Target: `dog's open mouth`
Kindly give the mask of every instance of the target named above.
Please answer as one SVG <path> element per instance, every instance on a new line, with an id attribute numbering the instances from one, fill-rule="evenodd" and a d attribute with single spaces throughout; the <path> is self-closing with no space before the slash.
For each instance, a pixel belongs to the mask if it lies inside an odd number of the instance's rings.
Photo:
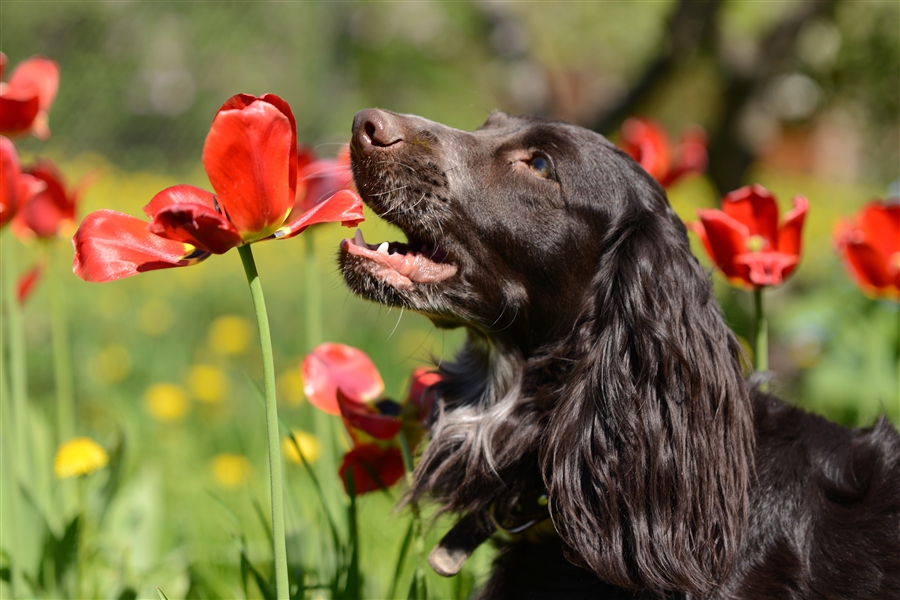
<path id="1" fill-rule="evenodd" d="M 439 247 L 424 243 L 411 242 L 407 244 L 398 242 L 382 242 L 378 244 L 367 244 L 361 231 L 357 229 L 354 237 L 342 240 L 341 245 L 342 251 L 365 260 L 373 276 L 396 288 L 407 288 L 415 284 L 431 284 L 441 282 L 455 275 L 457 271 L 456 265 L 450 263 L 447 253 Z"/>

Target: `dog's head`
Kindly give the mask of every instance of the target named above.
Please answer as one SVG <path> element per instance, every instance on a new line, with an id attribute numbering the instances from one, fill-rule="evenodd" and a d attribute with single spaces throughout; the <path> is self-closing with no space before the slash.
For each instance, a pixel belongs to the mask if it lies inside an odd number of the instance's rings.
<path id="1" fill-rule="evenodd" d="M 360 235 L 341 243 L 341 267 L 350 289 L 371 300 L 418 310 L 440 327 L 467 327 L 471 340 L 455 365 L 447 366 L 432 437 L 417 468 L 413 497 L 429 493 L 448 510 L 478 515 L 508 508 L 537 485 L 549 492 L 551 517 L 571 559 L 607 581 L 633 589 L 708 591 L 727 573 L 736 551 L 746 509 L 752 445 L 750 408 L 740 366 L 741 351 L 712 296 L 708 277 L 691 254 L 684 226 L 672 210 L 661 187 L 632 160 L 596 133 L 568 124 L 536 118 L 493 114 L 477 132 L 459 131 L 418 117 L 366 109 L 355 116 L 351 149 L 355 184 L 365 202 L 380 216 L 401 228 L 408 241 L 367 244 Z"/>
<path id="2" fill-rule="evenodd" d="M 620 179 L 630 177 L 646 188 L 644 196 L 666 206 L 651 191 L 653 182 L 635 176 L 641 170 L 602 137 L 584 129 L 559 122 L 495 113 L 475 132 L 460 131 L 416 117 L 368 109 L 357 114 L 353 130 L 352 152 L 355 183 L 364 200 L 378 215 L 401 228 L 408 241 L 365 244 L 358 238 L 343 243 L 342 268 L 349 286 L 360 295 L 378 302 L 404 306 L 426 314 L 440 327 L 466 326 L 497 342 L 517 344 L 526 353 L 572 324 L 578 301 L 587 294 L 608 228 L 627 200 L 600 190 L 629 190 Z M 619 169 L 607 168 L 610 161 L 618 162 Z"/>

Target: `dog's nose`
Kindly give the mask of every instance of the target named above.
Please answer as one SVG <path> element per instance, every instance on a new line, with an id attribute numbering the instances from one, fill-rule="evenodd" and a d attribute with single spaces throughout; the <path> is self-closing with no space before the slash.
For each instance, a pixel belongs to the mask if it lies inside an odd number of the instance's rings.
<path id="1" fill-rule="evenodd" d="M 353 139 L 357 148 L 368 155 L 380 148 L 386 148 L 403 141 L 402 131 L 396 115 L 377 109 L 364 109 L 355 115 L 353 126 Z"/>

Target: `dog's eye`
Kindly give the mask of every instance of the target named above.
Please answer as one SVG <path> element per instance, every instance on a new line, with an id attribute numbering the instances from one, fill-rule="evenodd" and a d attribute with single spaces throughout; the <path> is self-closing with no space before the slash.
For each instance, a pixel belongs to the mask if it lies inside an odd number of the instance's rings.
<path id="1" fill-rule="evenodd" d="M 555 175 L 552 162 L 548 156 L 542 153 L 535 153 L 527 163 L 527 164 L 531 170 L 536 176 L 547 179 L 555 179 Z"/>

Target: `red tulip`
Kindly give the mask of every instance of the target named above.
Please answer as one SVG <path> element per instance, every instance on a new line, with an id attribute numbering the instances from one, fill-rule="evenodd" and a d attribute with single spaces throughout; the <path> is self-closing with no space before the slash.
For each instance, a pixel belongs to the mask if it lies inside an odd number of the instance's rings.
<path id="1" fill-rule="evenodd" d="M 353 188 L 352 172 L 350 166 L 350 157 L 349 144 L 343 144 L 335 159 L 321 158 L 316 158 L 314 152 L 307 148 L 301 148 L 298 161 L 299 166 L 298 185 L 295 206 L 295 210 L 304 211 L 309 210 L 339 191 Z"/>
<path id="2" fill-rule="evenodd" d="M 361 198 L 353 192 L 343 191 L 307 211 L 288 219 L 293 207 L 297 184 L 296 126 L 290 107 L 279 97 L 268 93 L 260 98 L 243 94 L 231 97 L 218 111 L 206 140 L 203 153 L 203 162 L 215 194 L 189 185 L 178 185 L 159 192 L 143 210 L 152 221 L 148 225 L 133 217 L 112 211 L 98 211 L 84 220 L 73 240 L 76 250 L 74 268 L 76 274 L 87 281 L 109 281 L 154 269 L 187 266 L 242 245 L 268 239 L 291 238 L 316 223 L 339 221 L 348 226 L 355 226 L 363 219 Z"/>
<path id="3" fill-rule="evenodd" d="M 691 173 L 702 173 L 707 167 L 706 135 L 699 127 L 691 128 L 684 134 L 676 147 L 672 145 L 662 126 L 652 120 L 632 117 L 622 124 L 620 144 L 623 150 L 633 158 L 664 187 L 668 187 L 684 176 Z"/>
<path id="4" fill-rule="evenodd" d="M 39 159 L 35 165 L 27 168 L 25 172 L 43 182 L 45 187 L 19 210 L 13 225 L 18 236 L 23 238 L 34 235 L 46 239 L 62 235 L 73 226 L 79 198 L 88 184 L 83 180 L 71 190 L 67 189 L 64 178 L 54 163 L 48 159 Z"/>
<path id="5" fill-rule="evenodd" d="M 345 455 L 339 468 L 339 474 L 349 494 L 348 474 L 352 474 L 353 480 L 353 489 L 357 495 L 387 488 L 397 482 L 405 473 L 401 450 L 395 446 L 385 447 L 375 444 L 363 444 L 355 447 Z"/>
<path id="6" fill-rule="evenodd" d="M 50 133 L 48 125 L 48 112 L 57 92 L 59 80 L 59 69 L 56 62 L 42 57 L 33 57 L 20 63 L 13 71 L 8 82 L 0 84 L 0 133 L 11 135 L 32 133 L 40 139 L 46 139 Z M 5 54 L 0 51 L 0 79 L 7 63 Z"/>
<path id="7" fill-rule="evenodd" d="M 0 135 L 0 229 L 10 222 L 24 204 L 43 189 L 45 185 L 42 181 L 30 175 L 22 173 L 17 151 L 13 143 L 6 137 Z"/>
<path id="8" fill-rule="evenodd" d="M 701 210 L 697 212 L 701 221 L 688 224 L 699 236 L 708 254 L 716 265 L 733 283 L 754 287 L 779 285 L 792 273 L 799 261 L 801 249 L 801 233 L 808 206 L 808 200 L 802 196 L 793 197 L 793 209 L 785 215 L 783 222 L 779 226 L 779 213 L 775 199 L 763 186 L 753 185 L 735 190 L 723 198 L 723 210 Z"/>
<path id="9" fill-rule="evenodd" d="M 871 201 L 860 210 L 852 221 L 841 220 L 835 228 L 834 238 L 837 249 L 840 254 L 849 273 L 863 291 L 871 296 L 887 298 L 900 301 L 900 197 L 887 202 Z"/>
<path id="10" fill-rule="evenodd" d="M 304 358 L 301 369 L 304 383 L 304 392 L 312 405 L 328 414 L 340 415 L 341 411 L 336 393 L 339 387 L 345 397 L 355 403 L 367 403 L 376 399 L 384 391 L 384 383 L 379 372 L 367 355 L 360 350 L 346 345 L 334 343 L 325 343 L 318 346 Z"/>

